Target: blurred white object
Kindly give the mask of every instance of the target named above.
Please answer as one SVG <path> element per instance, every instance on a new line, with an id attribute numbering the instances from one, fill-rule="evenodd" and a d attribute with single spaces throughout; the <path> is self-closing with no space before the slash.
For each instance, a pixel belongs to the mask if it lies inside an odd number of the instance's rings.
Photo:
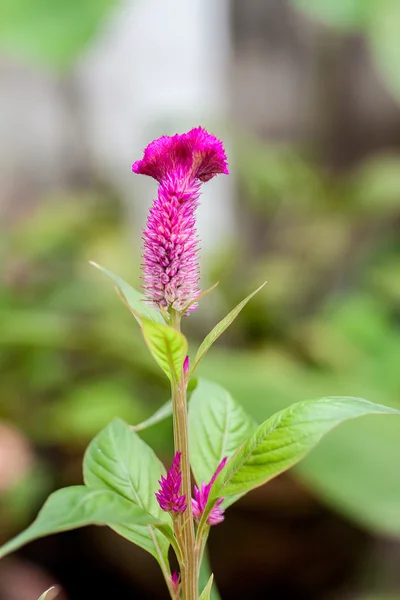
<path id="1" fill-rule="evenodd" d="M 223 138 L 223 124 L 226 120 L 228 91 L 227 79 L 230 53 L 229 34 L 229 0 L 125 0 L 104 33 L 80 65 L 78 72 L 78 84 L 84 107 L 83 121 L 94 166 L 106 175 L 126 197 L 139 226 L 143 226 L 146 212 L 156 190 L 156 183 L 147 177 L 134 176 L 131 172 L 131 163 L 142 156 L 143 148 L 153 139 L 165 134 L 181 132 L 198 125 L 209 127 L 213 134 Z M 199 212 L 199 229 L 203 249 L 207 250 L 217 245 L 233 231 L 232 178 L 220 176 L 207 185 Z"/>
<path id="2" fill-rule="evenodd" d="M 3 58 L 0 63 L 0 183 L 0 220 L 13 218 L 47 192 L 57 186 L 67 182 L 79 158 L 75 126 L 60 83 L 50 73 Z"/>

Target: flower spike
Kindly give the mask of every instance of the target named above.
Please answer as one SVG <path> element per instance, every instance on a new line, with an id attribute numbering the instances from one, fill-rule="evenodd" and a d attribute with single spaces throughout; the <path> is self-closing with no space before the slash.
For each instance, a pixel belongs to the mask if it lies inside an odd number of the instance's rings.
<path id="1" fill-rule="evenodd" d="M 177 571 L 173 571 L 170 578 L 171 585 L 172 591 L 177 600 L 179 600 L 180 588 L 180 575 Z"/>
<path id="2" fill-rule="evenodd" d="M 180 495 L 181 479 L 181 472 L 180 468 L 181 452 L 176 452 L 172 465 L 165 478 L 163 475 L 159 481 L 160 487 L 161 488 L 155 495 L 159 505 L 162 510 L 171 514 L 175 515 L 184 513 L 187 507 L 186 499 L 186 495 Z"/>
<path id="3" fill-rule="evenodd" d="M 143 278 L 145 295 L 148 301 L 166 310 L 172 309 L 187 314 L 196 308 L 195 300 L 201 293 L 199 286 L 198 243 L 195 214 L 198 203 L 201 184 L 222 173 L 228 174 L 227 161 L 222 142 L 199 126 L 182 135 L 164 136 L 150 143 L 145 150 L 143 158 L 132 165 L 132 172 L 151 176 L 159 182 L 158 196 L 151 207 L 143 237 L 144 241 L 144 271 Z"/>
<path id="4" fill-rule="evenodd" d="M 207 485 L 203 482 L 201 483 L 200 488 L 194 487 L 194 498 L 192 498 L 192 509 L 194 518 L 198 521 L 200 521 L 206 507 L 211 489 L 217 477 L 224 467 L 228 458 L 224 458 L 220 463 L 210 481 Z M 207 522 L 209 526 L 220 524 L 224 519 L 224 510 L 221 506 L 224 499 L 219 497 L 216 501 L 207 519 Z"/>

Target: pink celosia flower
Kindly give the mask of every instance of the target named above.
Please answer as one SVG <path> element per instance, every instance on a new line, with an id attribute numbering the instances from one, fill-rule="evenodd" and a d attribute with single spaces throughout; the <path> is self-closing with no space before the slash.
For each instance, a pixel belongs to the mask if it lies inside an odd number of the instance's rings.
<path id="1" fill-rule="evenodd" d="M 165 478 L 163 475 L 159 481 L 161 489 L 155 495 L 162 510 L 174 514 L 181 514 L 187 509 L 186 496 L 184 495 L 180 495 L 181 479 L 181 472 L 180 468 L 181 452 L 176 452 L 172 465 Z"/>
<path id="2" fill-rule="evenodd" d="M 200 489 L 194 486 L 194 494 L 195 498 L 192 498 L 192 509 L 194 518 L 198 521 L 200 520 L 206 507 L 211 489 L 217 477 L 227 462 L 227 458 L 224 458 L 218 466 L 208 485 L 206 485 L 203 481 L 200 486 Z M 224 520 L 224 510 L 221 506 L 223 498 L 216 499 L 216 501 L 207 519 L 207 523 L 210 525 L 216 525 L 220 523 Z"/>
<path id="3" fill-rule="evenodd" d="M 199 284 L 198 241 L 196 230 L 195 212 L 198 205 L 201 183 L 209 180 L 217 174 L 228 173 L 226 157 L 222 142 L 202 128 L 198 127 L 182 135 L 164 136 L 150 143 L 145 150 L 143 159 L 132 164 L 132 172 L 151 176 L 159 182 L 158 197 L 153 203 L 144 232 L 144 290 L 148 300 L 166 309 L 172 308 L 181 312 L 200 294 Z M 196 308 L 194 303 L 189 310 Z"/>

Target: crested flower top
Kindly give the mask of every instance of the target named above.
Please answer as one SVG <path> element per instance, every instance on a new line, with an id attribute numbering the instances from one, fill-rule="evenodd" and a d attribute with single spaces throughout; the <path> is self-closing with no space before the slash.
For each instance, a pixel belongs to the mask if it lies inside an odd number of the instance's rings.
<path id="1" fill-rule="evenodd" d="M 218 174 L 229 174 L 225 151 L 221 141 L 201 127 L 197 127 L 184 134 L 177 134 L 173 136 L 163 136 L 149 144 L 145 150 L 143 159 L 135 162 L 132 166 L 133 173 L 148 175 L 160 182 L 169 176 L 180 175 L 186 178 L 206 182 Z"/>
<path id="2" fill-rule="evenodd" d="M 150 143 L 145 150 L 143 158 L 132 165 L 132 172 L 151 176 L 159 182 L 158 196 L 151 207 L 144 233 L 143 276 L 145 296 L 149 302 L 167 310 L 173 309 L 185 315 L 196 307 L 195 299 L 200 295 L 199 280 L 198 247 L 195 212 L 198 205 L 201 184 L 222 173 L 228 174 L 227 161 L 222 142 L 202 128 L 198 127 L 186 133 L 172 136 L 164 136 Z"/>

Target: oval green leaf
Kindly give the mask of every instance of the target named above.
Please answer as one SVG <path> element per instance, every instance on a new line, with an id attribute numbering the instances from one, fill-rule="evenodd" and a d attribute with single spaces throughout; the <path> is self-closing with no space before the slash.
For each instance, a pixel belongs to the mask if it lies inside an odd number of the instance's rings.
<path id="1" fill-rule="evenodd" d="M 131 502 L 114 491 L 101 489 L 95 490 L 80 485 L 59 490 L 50 495 L 40 511 L 36 519 L 27 529 L 0 548 L 0 558 L 14 551 L 33 540 L 52 534 L 90 525 L 116 525 L 120 523 L 134 523 L 143 527 L 152 524 L 157 524 L 161 521 L 152 516 L 138 505 Z"/>
<path id="2" fill-rule="evenodd" d="M 188 418 L 190 453 L 192 470 L 198 484 L 209 481 L 222 459 L 226 457 L 231 457 L 240 445 L 249 438 L 256 428 L 256 423 L 245 412 L 241 405 L 235 402 L 227 390 L 215 383 L 200 378 L 198 385 L 191 397 Z"/>
<path id="3" fill-rule="evenodd" d="M 190 373 L 192 375 L 200 362 L 211 346 L 229 326 L 236 318 L 252 297 L 260 291 L 266 284 L 266 281 L 263 284 L 243 300 L 223 319 L 217 324 L 205 338 L 198 349 Z"/>
<path id="4" fill-rule="evenodd" d="M 359 398 L 343 397 L 333 397 L 297 403 L 275 414 L 256 429 L 254 433 L 234 454 L 215 482 L 210 499 L 209 508 L 215 498 L 243 495 L 252 489 L 263 484 L 300 461 L 320 440 L 324 435 L 343 421 L 365 415 L 380 414 L 400 414 L 400 411 L 381 405 L 375 404 Z"/>
<path id="5" fill-rule="evenodd" d="M 142 333 L 153 357 L 172 383 L 179 382 L 182 374 L 182 366 L 188 352 L 188 346 L 186 338 L 179 332 L 173 328 L 166 325 L 155 323 L 146 319 L 142 319 Z"/>
<path id="6" fill-rule="evenodd" d="M 156 520 L 169 524 L 170 519 L 168 515 L 160 509 L 154 494 L 159 487 L 158 481 L 161 475 L 165 474 L 164 466 L 152 450 L 130 427 L 119 418 L 112 422 L 96 436 L 90 444 L 85 454 L 83 470 L 85 483 L 92 489 L 105 489 L 112 490 L 139 506 L 143 510 L 151 514 Z M 155 556 L 163 569 L 167 567 L 167 558 L 169 543 L 162 533 L 150 525 L 140 525 L 128 520 L 112 528 L 125 537 L 143 548 Z"/>

